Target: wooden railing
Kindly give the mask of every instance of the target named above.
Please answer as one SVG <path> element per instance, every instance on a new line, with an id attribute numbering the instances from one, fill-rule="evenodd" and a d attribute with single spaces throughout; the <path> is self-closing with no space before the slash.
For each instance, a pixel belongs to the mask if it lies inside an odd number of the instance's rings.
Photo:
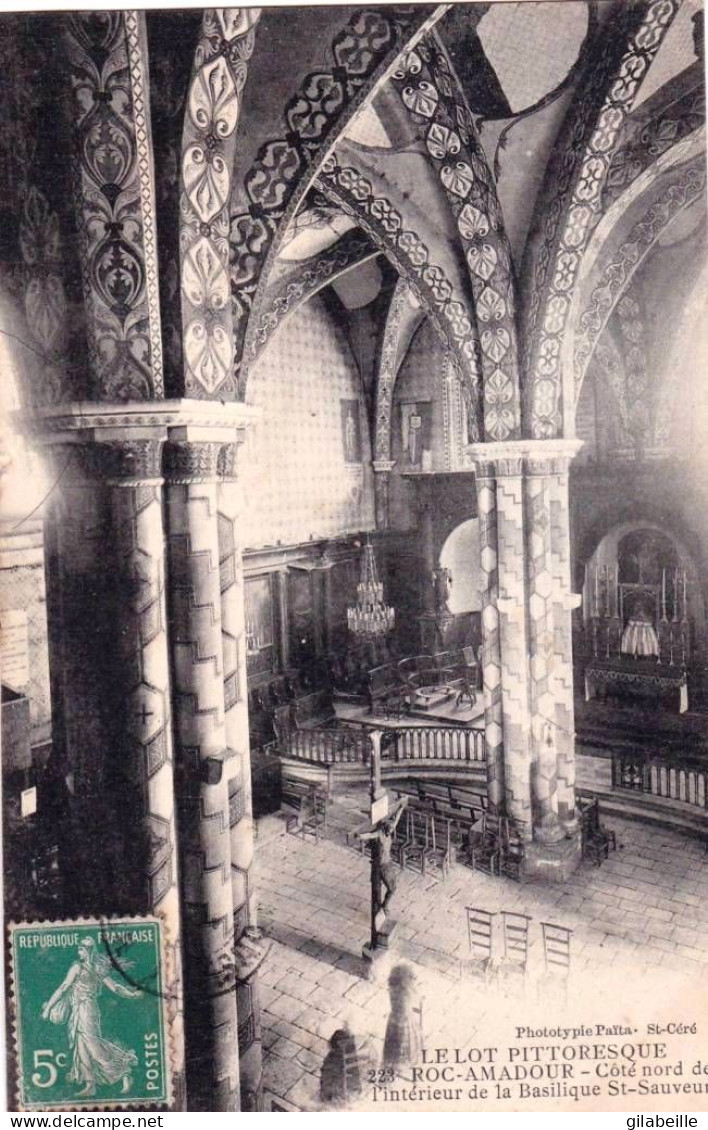
<path id="1" fill-rule="evenodd" d="M 480 730 L 469 730 L 461 727 L 382 728 L 382 762 L 423 761 L 427 760 L 483 763 L 485 759 L 484 733 Z M 345 728 L 320 728 L 316 729 L 290 730 L 278 744 L 278 751 L 282 756 L 322 764 L 368 763 L 371 747 L 369 736 L 364 730 Z"/>
<path id="2" fill-rule="evenodd" d="M 708 765 L 700 762 L 672 759 L 651 754 L 635 753 L 614 753 L 612 761 L 612 778 L 614 787 L 681 802 L 703 810 L 708 809 Z"/>
<path id="3" fill-rule="evenodd" d="M 299 730 L 293 729 L 287 732 L 283 740 L 278 742 L 278 751 L 282 756 L 327 765 L 345 763 L 361 763 L 368 762 L 371 748 L 370 740 L 364 731 L 350 729 L 314 728 Z"/>
<path id="4" fill-rule="evenodd" d="M 414 760 L 439 760 L 484 763 L 485 756 L 484 731 L 458 727 L 421 727 L 419 728 L 396 728 L 387 732 L 390 736 L 390 746 L 383 754 L 383 760 L 389 759 L 397 761 Z"/>

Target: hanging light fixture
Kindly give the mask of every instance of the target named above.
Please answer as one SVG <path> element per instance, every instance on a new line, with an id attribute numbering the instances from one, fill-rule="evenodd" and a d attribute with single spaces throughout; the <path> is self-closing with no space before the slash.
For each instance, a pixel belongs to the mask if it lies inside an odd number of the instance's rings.
<path id="1" fill-rule="evenodd" d="M 368 539 L 362 557 L 360 582 L 357 586 L 357 600 L 355 605 L 347 609 L 348 628 L 353 634 L 366 639 L 375 639 L 383 636 L 393 629 L 395 618 L 394 608 L 385 605 L 383 597 L 383 584 L 378 580 L 376 564 L 373 547 Z"/>

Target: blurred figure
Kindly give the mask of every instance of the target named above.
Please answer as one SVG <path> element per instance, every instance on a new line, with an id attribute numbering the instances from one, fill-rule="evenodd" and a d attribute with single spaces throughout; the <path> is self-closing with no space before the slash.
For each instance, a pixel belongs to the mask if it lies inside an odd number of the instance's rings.
<path id="1" fill-rule="evenodd" d="M 422 1018 L 422 1002 L 415 972 L 410 966 L 401 964 L 392 969 L 388 981 L 391 1009 L 386 1029 L 383 1053 L 383 1063 L 384 1067 L 400 1068 L 421 1061 L 423 1045 Z"/>

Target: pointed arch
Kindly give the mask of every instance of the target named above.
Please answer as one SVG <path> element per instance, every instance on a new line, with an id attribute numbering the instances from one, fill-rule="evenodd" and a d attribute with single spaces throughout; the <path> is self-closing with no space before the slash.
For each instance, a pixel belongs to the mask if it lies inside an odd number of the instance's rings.
<path id="1" fill-rule="evenodd" d="M 338 242 L 309 261 L 296 264 L 296 268 L 281 281 L 274 284 L 265 292 L 257 323 L 250 337 L 249 367 L 255 364 L 273 335 L 285 321 L 318 292 L 352 269 L 379 255 L 379 251 L 361 230 L 355 229 L 343 236 Z"/>
<path id="2" fill-rule="evenodd" d="M 405 280 L 430 319 L 434 328 L 450 353 L 473 410 L 469 414 L 469 431 L 477 440 L 481 432 L 480 408 L 481 386 L 476 335 L 472 319 L 473 313 L 463 294 L 452 283 L 443 267 L 415 229 L 420 227 L 420 221 L 408 228 L 405 217 L 397 208 L 403 201 L 392 202 L 385 194 L 386 187 L 381 178 L 374 178 L 372 171 L 367 168 L 367 176 L 351 164 L 343 165 L 334 154 L 328 159 L 316 181 L 317 187 L 341 208 L 356 219 L 357 223 L 380 248 Z"/>
<path id="3" fill-rule="evenodd" d="M 521 413 L 517 346 L 515 290 L 509 245 L 491 170 L 475 134 L 472 116 L 451 64 L 440 43 L 432 32 L 401 60 L 391 79 L 427 152 L 455 220 L 473 297 L 483 383 L 484 438 L 497 441 L 520 438 Z"/>
<path id="4" fill-rule="evenodd" d="M 704 194 L 706 182 L 704 146 L 704 134 L 702 130 L 682 142 L 633 184 L 631 189 L 620 198 L 598 226 L 588 248 L 574 289 L 570 315 L 562 344 L 561 362 L 564 384 L 564 410 L 566 431 L 572 429 L 575 407 L 593 351 L 614 309 L 654 245 L 677 216 Z"/>
<path id="5" fill-rule="evenodd" d="M 342 23 L 342 9 L 318 9 L 318 59 L 313 69 L 313 38 L 289 36 L 290 66 L 296 78 L 293 94 L 286 100 L 282 111 L 273 103 L 253 108 L 252 128 L 242 134 L 244 162 L 234 168 L 230 211 L 231 283 L 234 335 L 234 371 L 240 384 L 240 396 L 244 396 L 252 356 L 251 335 L 257 332 L 261 304 L 275 260 L 289 221 L 355 114 L 364 107 L 390 72 L 402 51 L 409 48 L 446 13 L 449 4 L 436 7 L 344 8 L 346 22 Z M 251 72 L 253 89 L 264 89 L 273 83 L 269 36 L 281 36 L 284 22 L 291 26 L 295 9 L 270 9 L 263 17 Z"/>
<path id="6" fill-rule="evenodd" d="M 602 213 L 602 194 L 622 127 L 632 109 L 639 88 L 680 6 L 680 0 L 653 0 L 640 14 L 629 8 L 620 15 L 624 26 L 601 36 L 598 49 L 589 56 L 584 89 L 580 90 L 556 145 L 557 161 L 551 163 L 536 211 L 537 219 L 528 244 L 522 271 L 525 284 L 525 350 L 524 431 L 535 439 L 553 438 L 564 434 L 563 378 L 560 355 L 569 317 L 575 282 L 589 239 Z"/>

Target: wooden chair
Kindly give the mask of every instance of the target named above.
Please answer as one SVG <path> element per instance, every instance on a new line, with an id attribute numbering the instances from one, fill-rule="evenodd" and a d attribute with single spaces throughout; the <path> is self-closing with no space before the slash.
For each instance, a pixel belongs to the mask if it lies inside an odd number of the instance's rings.
<path id="1" fill-rule="evenodd" d="M 431 843 L 424 861 L 424 875 L 429 868 L 433 871 L 438 870 L 443 880 L 447 878 L 453 858 L 453 853 L 451 833 L 451 820 L 434 815 L 430 817 L 431 837 Z"/>
<path id="2" fill-rule="evenodd" d="M 415 809 L 408 812 L 406 838 L 398 850 L 399 861 L 402 868 L 411 864 L 420 869 L 421 874 L 425 874 L 427 856 L 431 845 L 430 817 L 428 813 Z"/>
<path id="3" fill-rule="evenodd" d="M 525 980 L 527 969 L 529 924 L 532 919 L 528 916 L 517 912 L 502 911 L 503 958 L 499 966 L 499 972 L 504 979 L 518 976 Z"/>
<path id="4" fill-rule="evenodd" d="M 469 861 L 474 869 L 487 871 L 490 875 L 501 874 L 501 825 L 500 818 L 485 811 L 482 818 L 482 826 L 480 830 L 471 832 L 469 847 Z"/>
<path id="5" fill-rule="evenodd" d="M 465 907 L 470 960 L 465 967 L 476 976 L 481 976 L 487 983 L 494 973 L 493 952 L 493 921 L 497 914 L 479 908 L 471 907 Z"/>
<path id="6" fill-rule="evenodd" d="M 567 998 L 567 987 L 571 962 L 571 947 L 573 930 L 556 924 L 541 922 L 544 956 L 544 975 L 538 982 L 539 999 L 543 999 L 549 992 L 560 990 L 562 995 Z"/>
<path id="7" fill-rule="evenodd" d="M 583 856 L 593 859 L 599 867 L 603 860 L 608 858 L 610 847 L 614 850 L 616 849 L 616 836 L 614 832 L 601 826 L 599 804 L 597 798 L 583 800 L 579 797 L 578 804 L 581 820 L 581 836 Z"/>
<path id="8" fill-rule="evenodd" d="M 520 881 L 523 876 L 524 850 L 524 842 L 512 821 L 505 819 L 500 823 L 500 870 L 502 874 Z"/>
<path id="9" fill-rule="evenodd" d="M 282 784 L 282 803 L 293 811 L 286 817 L 286 832 L 300 834 L 304 837 L 309 834 L 313 835 L 318 843 L 321 834 L 326 830 L 327 816 L 327 806 L 326 795 L 318 786 L 286 778 Z"/>

